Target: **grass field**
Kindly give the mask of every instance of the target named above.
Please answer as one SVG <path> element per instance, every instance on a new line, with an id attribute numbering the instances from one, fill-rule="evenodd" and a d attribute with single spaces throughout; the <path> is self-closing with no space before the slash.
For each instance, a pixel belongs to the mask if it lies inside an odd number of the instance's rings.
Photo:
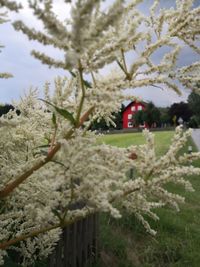
<path id="1" fill-rule="evenodd" d="M 186 203 L 182 205 L 181 210 L 178 214 L 174 211 L 168 208 L 163 208 L 156 211 L 161 220 L 157 222 L 150 221 L 153 228 L 159 232 L 155 237 L 151 237 L 136 220 L 133 216 L 128 215 L 119 220 L 114 220 L 105 215 L 101 216 L 101 231 L 100 235 L 101 259 L 97 266 L 100 267 L 184 267 L 200 267 L 200 177 L 194 176 L 190 179 L 196 191 L 192 193 L 185 192 L 183 188 L 169 184 L 168 189 L 174 192 L 181 193 L 186 199 Z M 100 142 L 105 142 L 105 143 L 122 147 L 134 144 L 142 144 L 144 140 L 141 133 L 133 133 L 131 134 L 108 135 L 100 138 Z M 157 154 L 162 154 L 166 152 L 174 132 L 155 132 L 155 139 L 157 146 Z M 187 145 L 192 145 L 195 151 L 194 143 L 190 140 L 184 149 L 187 150 Z M 196 162 L 195 165 L 200 166 L 200 162 Z"/>
<path id="2" fill-rule="evenodd" d="M 131 145 L 139 145 L 144 144 L 145 140 L 142 134 L 143 133 L 127 133 L 125 134 L 116 134 L 106 135 L 100 138 L 99 142 L 104 142 L 104 143 L 120 147 L 127 147 Z M 171 139 L 173 136 L 173 132 L 171 131 L 167 131 L 165 132 L 155 132 L 155 137 L 156 149 L 157 155 L 159 155 L 164 154 L 167 150 L 170 143 Z"/>

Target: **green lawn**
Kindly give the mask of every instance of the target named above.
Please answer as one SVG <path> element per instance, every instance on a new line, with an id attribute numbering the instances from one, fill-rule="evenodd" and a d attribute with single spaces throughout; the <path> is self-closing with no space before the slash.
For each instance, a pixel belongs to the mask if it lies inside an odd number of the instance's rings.
<path id="1" fill-rule="evenodd" d="M 161 220 L 157 222 L 150 221 L 153 228 L 159 232 L 155 237 L 151 237 L 135 219 L 134 216 L 126 215 L 121 220 L 115 220 L 105 215 L 101 216 L 101 230 L 100 237 L 101 259 L 97 266 L 100 267 L 184 267 L 200 267 L 200 177 L 194 176 L 190 178 L 196 192 L 192 193 L 184 192 L 183 188 L 172 185 L 167 186 L 171 191 L 180 193 L 186 197 L 186 204 L 182 205 L 180 213 L 178 213 L 168 208 L 163 208 L 156 211 Z M 103 142 L 121 147 L 133 144 L 142 144 L 144 140 L 141 133 L 109 135 L 100 138 L 100 142 Z M 157 146 L 157 153 L 160 154 L 166 152 L 174 132 L 155 132 L 155 139 Z M 192 145 L 194 150 L 196 149 L 190 139 L 185 148 L 186 151 L 188 145 Z M 195 165 L 200 166 L 200 162 L 196 162 Z"/>
<path id="2" fill-rule="evenodd" d="M 124 134 L 116 134 L 106 135 L 102 137 L 100 137 L 99 142 L 103 142 L 114 146 L 123 147 L 127 147 L 131 145 L 139 145 L 144 144 L 145 140 L 142 134 L 143 133 L 128 133 Z M 171 139 L 173 136 L 173 131 L 168 131 L 164 132 L 156 132 L 154 133 L 155 135 L 156 151 L 158 155 L 164 154 L 167 150 L 170 143 Z"/>

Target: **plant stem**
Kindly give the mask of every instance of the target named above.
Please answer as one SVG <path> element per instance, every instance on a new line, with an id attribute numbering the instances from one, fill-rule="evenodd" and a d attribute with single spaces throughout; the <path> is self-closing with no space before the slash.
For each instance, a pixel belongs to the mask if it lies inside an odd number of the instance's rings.
<path id="1" fill-rule="evenodd" d="M 87 111 L 84 113 L 79 122 L 79 123 L 78 127 L 82 126 L 85 121 L 89 118 L 90 114 L 92 114 L 93 110 L 94 112 L 95 107 L 94 106 L 92 107 Z"/>
<path id="2" fill-rule="evenodd" d="M 130 79 L 132 78 L 129 72 L 128 71 L 125 58 L 124 51 L 125 50 L 121 49 L 122 61 L 122 62 L 121 64 L 119 60 L 117 60 L 117 62 L 119 66 L 125 74 L 126 75 L 126 79 L 128 80 L 132 80 Z"/>
<path id="3" fill-rule="evenodd" d="M 70 177 L 70 188 L 71 194 L 70 199 L 71 197 L 71 203 L 73 201 L 74 197 L 74 182 L 72 177 Z"/>
<path id="4" fill-rule="evenodd" d="M 68 221 L 61 222 L 54 225 L 37 230 L 25 235 L 22 235 L 14 239 L 9 240 L 2 243 L 0 243 L 0 249 L 4 250 L 8 248 L 10 246 L 15 244 L 28 238 L 34 237 L 38 235 L 52 230 L 60 227 L 63 228 L 89 215 L 90 214 L 94 213 L 98 210 L 92 209 L 94 210 L 89 209 L 91 210 L 87 210 L 84 216 L 77 217 Z M 139 187 L 137 188 L 136 188 L 125 191 L 122 197 L 125 197 L 132 193 L 140 190 L 141 188 Z M 112 197 L 114 198 L 110 199 L 110 203 L 112 203 L 117 200 L 118 200 L 118 197 Z"/>
<path id="5" fill-rule="evenodd" d="M 65 227 L 74 223 L 82 219 L 90 214 L 92 214 L 96 212 L 96 210 L 92 210 L 90 209 L 89 211 L 88 209 L 83 217 L 82 215 L 73 219 L 55 224 L 51 226 L 46 227 L 38 230 L 34 231 L 33 232 L 28 234 L 22 235 L 14 239 L 9 240 L 2 243 L 0 243 L 0 249 L 4 250 L 8 248 L 8 247 L 17 243 L 21 241 L 23 241 L 27 239 L 27 238 L 31 238 L 52 230 L 54 229 L 61 228 L 65 228 Z"/>
<path id="6" fill-rule="evenodd" d="M 61 144 L 59 143 L 57 143 L 49 152 L 47 156 L 44 160 L 42 160 L 39 162 L 34 166 L 15 179 L 15 180 L 7 184 L 4 189 L 0 191 L 0 199 L 2 199 L 6 197 L 11 193 L 12 193 L 15 188 L 16 188 L 22 183 L 30 176 L 36 171 L 52 160 L 52 159 L 55 155 L 60 149 L 61 148 Z M 84 121 L 88 119 L 89 115 L 93 112 L 94 108 L 95 107 L 91 107 L 81 118 L 79 123 L 77 126 L 77 128 L 81 126 L 84 122 Z M 72 135 L 74 132 L 74 128 L 71 128 L 64 137 L 66 140 L 70 139 Z"/>
<path id="7" fill-rule="evenodd" d="M 135 192 L 140 190 L 141 188 L 142 187 L 137 187 L 137 188 L 126 190 L 128 191 L 125 191 L 121 197 L 125 197 Z M 119 197 L 115 198 L 117 197 L 112 197 L 114 198 L 111 198 L 109 202 L 112 203 L 116 200 L 119 200 Z"/>
<path id="8" fill-rule="evenodd" d="M 126 73 L 127 75 L 128 73 L 126 62 L 123 48 L 121 48 L 121 52 L 123 65 L 124 69 Z"/>
<path id="9" fill-rule="evenodd" d="M 7 184 L 4 189 L 0 191 L 0 199 L 3 198 L 7 197 L 11 192 L 23 182 L 31 175 L 36 171 L 39 169 L 51 160 L 57 152 L 60 149 L 61 145 L 60 143 L 57 143 L 51 151 L 50 151 L 45 159 L 40 161 L 34 166 L 24 173 L 18 177 L 13 181 Z"/>
<path id="10" fill-rule="evenodd" d="M 50 147 L 50 151 L 49 152 L 53 149 L 55 143 L 57 131 L 57 126 L 56 124 L 52 138 Z"/>
<path id="11" fill-rule="evenodd" d="M 91 74 L 94 86 L 96 86 L 96 82 L 95 77 L 93 72 L 91 70 Z"/>
<path id="12" fill-rule="evenodd" d="M 82 94 L 80 102 L 77 113 L 76 122 L 76 127 L 78 127 L 80 123 L 80 117 L 83 106 L 85 95 L 85 89 L 83 75 L 83 69 L 81 63 L 81 61 L 79 61 L 79 69 L 78 67 L 80 82 L 82 93 Z"/>

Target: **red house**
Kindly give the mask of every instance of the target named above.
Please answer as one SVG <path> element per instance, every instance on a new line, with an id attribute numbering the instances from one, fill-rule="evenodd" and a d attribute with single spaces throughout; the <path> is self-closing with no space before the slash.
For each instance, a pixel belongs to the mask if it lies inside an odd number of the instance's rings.
<path id="1" fill-rule="evenodd" d="M 123 113 L 123 129 L 126 128 L 135 128 L 139 126 L 137 125 L 135 125 L 133 120 L 133 116 L 137 111 L 144 110 L 145 108 L 145 104 L 142 102 L 138 102 L 134 101 L 130 103 L 125 109 Z M 146 126 L 144 122 L 144 125 L 140 125 L 140 127 L 144 127 L 145 128 Z"/>

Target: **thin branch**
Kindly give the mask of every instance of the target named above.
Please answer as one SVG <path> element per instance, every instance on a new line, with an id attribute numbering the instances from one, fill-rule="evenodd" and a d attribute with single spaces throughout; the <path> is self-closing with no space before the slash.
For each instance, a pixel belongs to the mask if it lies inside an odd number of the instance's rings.
<path id="1" fill-rule="evenodd" d="M 73 219 L 55 224 L 51 226 L 46 227 L 38 230 L 34 231 L 33 232 L 28 234 L 22 235 L 14 239 L 9 240 L 2 243 L 0 243 L 0 249 L 5 250 L 10 246 L 15 244 L 21 241 L 23 241 L 27 239 L 28 238 L 32 238 L 39 235 L 52 230 L 54 229 L 61 228 L 65 228 L 65 227 L 74 223 L 82 219 L 87 216 L 96 212 L 96 210 L 87 209 L 85 214 L 83 217 L 82 215 Z"/>
<path id="2" fill-rule="evenodd" d="M 153 84 L 150 84 L 150 86 L 158 88 L 164 91 L 164 88 L 161 87 Z"/>
<path id="3" fill-rule="evenodd" d="M 34 166 L 30 169 L 21 175 L 13 181 L 7 184 L 5 188 L 4 189 L 0 191 L 0 199 L 3 198 L 7 197 L 10 193 L 12 193 L 14 189 L 20 185 L 22 183 L 30 176 L 36 171 L 39 169 L 51 160 L 57 152 L 60 149 L 61 145 L 60 143 L 57 143 L 44 160 L 42 160 L 39 162 Z"/>
<path id="4" fill-rule="evenodd" d="M 36 236 L 60 227 L 63 228 L 82 219 L 90 214 L 92 214 L 96 212 L 97 210 L 93 209 L 95 210 L 87 210 L 87 211 L 84 216 L 77 217 L 69 221 L 65 221 L 61 223 L 61 222 L 51 226 L 40 229 L 28 234 L 24 235 L 22 235 L 14 239 L 9 240 L 2 243 L 0 243 L 0 249 L 4 250 L 8 248 L 10 246 L 22 241 L 26 240 L 28 238 L 34 237 Z M 142 188 L 139 187 L 137 188 L 131 189 L 124 192 L 123 197 L 125 197 L 133 193 L 134 192 L 138 191 Z M 114 197 L 110 200 L 110 204 L 119 198 Z"/>
<path id="5" fill-rule="evenodd" d="M 52 160 L 52 159 L 55 155 L 60 149 L 61 148 L 61 144 L 59 143 L 57 143 L 50 151 L 47 156 L 44 160 L 42 160 L 30 169 L 18 177 L 13 181 L 7 184 L 4 189 L 0 191 L 0 199 L 6 197 L 11 193 L 22 183 L 30 176 L 36 171 Z M 78 124 L 77 123 L 77 128 L 78 128 L 83 125 L 83 124 L 88 118 L 90 114 L 94 111 L 94 107 L 91 107 L 81 118 Z M 74 132 L 74 128 L 71 128 L 68 132 L 64 137 L 65 139 L 69 140 Z"/>
<path id="6" fill-rule="evenodd" d="M 81 99 L 80 102 L 77 113 L 76 119 L 77 127 L 79 126 L 80 121 L 80 117 L 84 102 L 85 94 L 85 88 L 83 76 L 83 70 L 80 60 L 79 63 L 79 69 L 78 67 L 80 82 L 82 93 Z"/>
<path id="7" fill-rule="evenodd" d="M 124 69 L 126 73 L 127 75 L 128 73 L 125 57 L 124 52 L 124 51 L 125 50 L 121 49 L 122 60 Z"/>
<path id="8" fill-rule="evenodd" d="M 50 151 L 49 152 L 52 150 L 55 144 L 56 137 L 57 131 L 57 125 L 56 123 L 54 130 L 54 131 L 51 142 L 50 147 Z"/>
<path id="9" fill-rule="evenodd" d="M 116 59 L 117 63 L 126 76 L 127 81 L 128 80 L 132 80 L 130 79 L 132 78 L 129 72 L 128 71 L 125 58 L 124 51 L 125 50 L 121 49 L 122 63 L 118 60 L 117 61 Z"/>
<path id="10" fill-rule="evenodd" d="M 93 82 L 94 86 L 96 86 L 96 80 L 93 72 L 91 70 L 91 75 Z"/>
<path id="11" fill-rule="evenodd" d="M 46 232 L 60 227 L 60 223 L 58 224 L 54 224 L 56 225 L 51 226 L 41 229 L 35 231 L 31 233 L 24 235 L 22 235 L 14 239 L 9 240 L 2 243 L 0 243 L 0 249 L 4 250 L 8 248 L 8 247 L 17 243 L 21 241 L 23 241 L 27 239 L 28 238 L 30 238 Z"/>
<path id="12" fill-rule="evenodd" d="M 125 191 L 121 197 L 121 198 L 124 197 L 125 197 L 135 192 L 140 190 L 141 188 L 142 187 L 137 187 L 137 188 L 126 190 L 128 191 Z M 117 200 L 119 200 L 119 196 L 111 198 L 110 203 L 112 203 Z"/>
<path id="13" fill-rule="evenodd" d="M 125 70 L 123 65 L 121 64 L 119 60 L 115 60 L 117 61 L 117 63 L 123 72 L 126 74 L 126 70 Z"/>
<path id="14" fill-rule="evenodd" d="M 93 107 L 95 106 L 91 107 L 88 111 L 84 113 L 79 122 L 78 127 L 82 126 L 83 124 L 89 117 L 92 113 L 94 111 L 95 107 Z"/>

